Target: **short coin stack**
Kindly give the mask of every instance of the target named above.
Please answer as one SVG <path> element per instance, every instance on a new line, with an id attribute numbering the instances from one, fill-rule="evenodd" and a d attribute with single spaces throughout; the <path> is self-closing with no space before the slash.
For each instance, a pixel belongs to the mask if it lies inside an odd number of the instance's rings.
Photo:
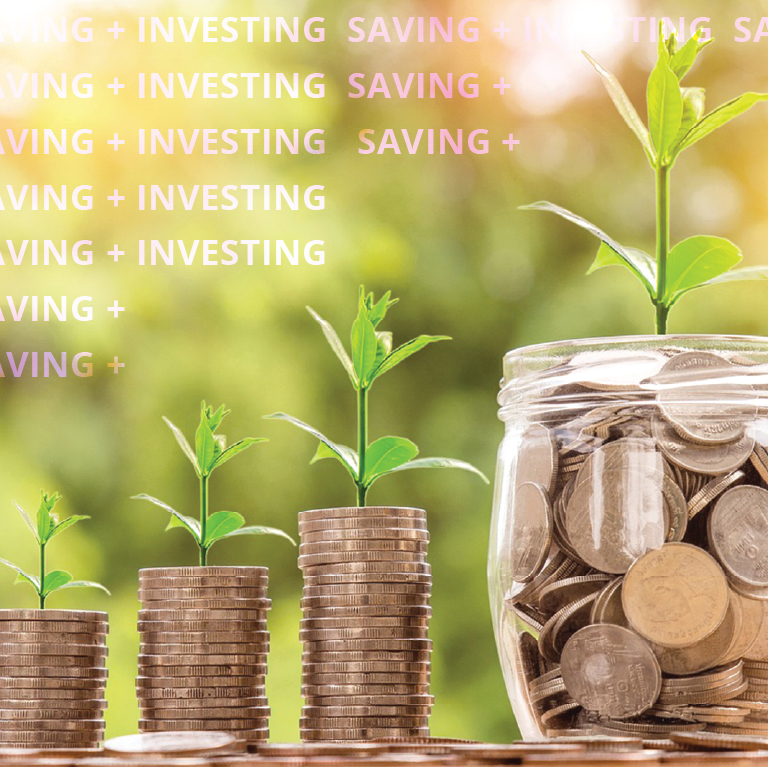
<path id="1" fill-rule="evenodd" d="M 188 731 L 227 731 L 251 743 L 262 743 L 268 738 L 269 711 L 265 690 L 269 636 L 266 625 L 267 612 L 271 604 L 267 597 L 268 569 L 252 567 L 195 567 L 191 568 L 154 568 L 141 570 L 139 596 L 142 603 L 138 625 L 141 638 L 137 692 L 141 711 L 140 730 L 144 732 Z"/>
<path id="2" fill-rule="evenodd" d="M 300 638 L 304 644 L 302 690 L 305 703 L 299 728 L 304 741 L 361 741 L 389 738 L 423 737 L 429 735 L 428 720 L 433 699 L 429 694 L 431 643 L 427 636 L 430 615 L 431 570 L 426 558 L 428 539 L 425 511 L 407 508 L 371 507 L 305 511 L 298 516 L 301 541 L 299 564 L 304 576 Z"/>
<path id="3" fill-rule="evenodd" d="M 47 610 L 2 610 L 0 614 L 0 747 L 91 749 L 98 747 L 104 736 L 104 712 L 105 708 L 107 615 L 99 612 Z"/>

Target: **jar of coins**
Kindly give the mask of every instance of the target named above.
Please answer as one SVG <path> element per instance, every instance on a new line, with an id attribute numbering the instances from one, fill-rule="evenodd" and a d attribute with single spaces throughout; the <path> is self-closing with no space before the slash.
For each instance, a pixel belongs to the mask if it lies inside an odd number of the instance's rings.
<path id="1" fill-rule="evenodd" d="M 585 340 L 535 346 L 511 352 L 505 358 L 500 403 L 505 432 L 498 459 L 489 566 L 489 580 L 498 648 L 510 699 L 523 738 L 535 739 L 594 734 L 660 738 L 674 731 L 701 731 L 768 736 L 768 339 L 745 337 L 670 336 Z"/>

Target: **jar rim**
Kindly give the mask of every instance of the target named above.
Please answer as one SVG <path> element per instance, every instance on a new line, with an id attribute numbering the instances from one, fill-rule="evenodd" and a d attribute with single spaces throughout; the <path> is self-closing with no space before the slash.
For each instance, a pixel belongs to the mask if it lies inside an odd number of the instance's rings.
<path id="1" fill-rule="evenodd" d="M 646 334 L 609 337 L 591 337 L 545 342 L 520 347 L 509 351 L 504 355 L 503 362 L 504 375 L 501 381 L 501 389 L 505 388 L 521 375 L 525 374 L 526 361 L 532 365 L 526 373 L 545 369 L 535 364 L 537 358 L 542 358 L 541 363 L 552 361 L 589 350 L 602 351 L 614 349 L 643 350 L 650 350 L 684 344 L 696 350 L 713 350 L 719 348 L 725 351 L 742 352 L 753 350 L 768 353 L 768 337 L 751 335 L 685 334 L 671 334 L 665 335 Z"/>

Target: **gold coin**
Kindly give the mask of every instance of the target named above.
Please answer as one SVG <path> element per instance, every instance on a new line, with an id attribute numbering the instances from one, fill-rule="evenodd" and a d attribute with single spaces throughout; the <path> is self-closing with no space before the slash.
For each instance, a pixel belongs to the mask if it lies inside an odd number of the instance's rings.
<path id="1" fill-rule="evenodd" d="M 399 570 L 401 564 L 426 564 L 425 553 L 421 552 L 376 549 L 371 548 L 353 551 L 327 552 L 312 554 L 301 554 L 298 559 L 298 563 L 300 570 L 310 566 L 327 565 L 333 565 L 345 563 L 371 563 L 376 562 L 389 563 L 392 570 Z"/>
<path id="2" fill-rule="evenodd" d="M 302 569 L 305 577 L 354 574 L 422 574 L 431 575 L 431 566 L 425 561 L 418 562 L 410 561 L 399 561 L 395 562 L 385 561 L 358 562 L 352 561 L 350 562 L 308 565 Z"/>
<path id="3" fill-rule="evenodd" d="M 0 621 L 31 621 L 35 622 L 62 621 L 84 623 L 93 623 L 108 627 L 108 614 L 104 612 L 86 611 L 55 610 L 47 609 L 30 609 L 26 610 L 4 609 L 0 612 Z"/>
<path id="4" fill-rule="evenodd" d="M 596 598 L 590 614 L 590 623 L 596 624 L 600 623 L 613 624 L 627 628 L 629 624 L 623 609 L 621 593 L 623 582 L 623 577 L 619 576 L 607 584 Z"/>
<path id="5" fill-rule="evenodd" d="M 330 640 L 362 639 L 399 640 L 427 638 L 427 628 L 415 627 L 394 627 L 374 628 L 360 627 L 356 628 L 320 630 L 300 630 L 299 637 L 301 641 L 312 642 Z"/>
<path id="6" fill-rule="evenodd" d="M 42 643 L 48 645 L 55 644 L 60 646 L 59 650 L 66 650 L 72 646 L 79 648 L 83 646 L 98 648 L 106 648 L 105 641 L 105 635 L 94 635 L 90 633 L 76 632 L 57 632 L 51 631 L 33 632 L 5 631 L 0 623 L 0 643 L 3 647 L 18 644 L 27 644 L 38 645 Z"/>
<path id="7" fill-rule="evenodd" d="M 33 675 L 40 675 L 39 669 L 44 668 L 56 669 L 60 668 L 65 669 L 73 667 L 92 668 L 104 663 L 107 654 L 91 655 L 42 655 L 35 651 L 29 650 L 26 654 L 19 652 L 0 651 L 0 675 L 11 676 L 14 669 L 19 670 L 23 669 L 27 672 L 34 669 Z M 65 672 L 62 676 L 67 676 Z"/>
<path id="8" fill-rule="evenodd" d="M 430 706 L 434 705 L 434 696 L 427 694 L 378 694 L 365 693 L 353 695 L 337 695 L 316 697 L 310 696 L 305 697 L 307 706 L 321 706 L 325 707 L 342 706 Z"/>
<path id="9" fill-rule="evenodd" d="M 571 604 L 584 597 L 600 590 L 612 579 L 608 574 L 592 574 L 585 576 L 578 576 L 558 581 L 546 586 L 540 591 L 538 599 L 539 607 L 547 614 L 552 615 L 565 606 Z"/>
<path id="10" fill-rule="evenodd" d="M 229 654 L 214 654 L 203 657 L 209 666 L 220 666 L 229 664 L 236 665 L 259 665 L 264 663 L 264 653 L 239 654 L 233 653 Z M 198 657 L 192 657 L 187 653 L 178 654 L 170 653 L 163 653 L 162 655 L 144 654 L 139 654 L 139 665 L 151 665 L 174 666 L 184 666 Z"/>
<path id="11" fill-rule="evenodd" d="M 74 657 L 104 657 L 108 655 L 108 650 L 105 645 L 68 643 L 64 645 L 53 642 L 21 642 L 10 642 L 0 643 L 0 656 L 13 657 L 35 654 L 46 657 L 50 656 L 59 658 Z M 58 663 L 46 660 L 46 664 L 52 665 Z"/>
<path id="12" fill-rule="evenodd" d="M 353 553 L 378 551 L 387 552 L 397 552 L 417 554 L 426 552 L 428 548 L 427 542 L 407 539 L 346 539 L 348 540 L 309 543 L 301 543 L 299 547 L 299 554 L 307 556 L 343 553 Z"/>
<path id="13" fill-rule="evenodd" d="M 324 651 L 309 651 L 305 650 L 302 659 L 305 664 L 360 662 L 373 662 L 377 661 L 392 662 L 429 662 L 431 657 L 431 650 L 414 650 L 408 651 L 386 650 L 374 650 L 370 649 L 364 650 Z"/>
<path id="14" fill-rule="evenodd" d="M 207 721 L 221 719 L 229 719 L 235 721 L 247 719 L 268 719 L 271 713 L 269 707 L 255 707 L 245 704 L 238 706 L 233 704 L 232 706 L 212 706 L 208 708 L 178 708 L 174 709 L 146 707 L 141 707 L 141 718 L 148 720 L 164 720 L 168 719 L 181 720 L 203 720 Z"/>
<path id="15" fill-rule="evenodd" d="M 374 661 L 372 662 L 338 662 L 306 663 L 302 665 L 302 673 L 307 675 L 320 674 L 350 674 L 354 673 L 367 674 L 422 674 L 429 673 L 431 669 L 431 662 L 400 662 Z"/>
<path id="16" fill-rule="evenodd" d="M 305 740 L 318 740 L 322 741 L 333 740 L 347 741 L 362 740 L 369 740 L 396 736 L 407 738 L 414 736 L 426 736 L 430 733 L 428 728 L 368 728 L 366 729 L 306 729 L 301 731 L 301 737 Z"/>
<path id="17" fill-rule="evenodd" d="M 341 639 L 337 640 L 317 641 L 304 641 L 305 652 L 330 651 L 382 650 L 420 651 L 432 649 L 432 641 L 428 639 Z"/>
<path id="18" fill-rule="evenodd" d="M 427 595 L 431 594 L 431 584 L 401 582 L 391 583 L 370 582 L 362 584 L 343 584 L 312 586 L 304 584 L 303 597 L 317 597 L 341 595 L 378 594 L 410 594 Z"/>
<path id="19" fill-rule="evenodd" d="M 730 487 L 740 482 L 745 477 L 745 473 L 741 470 L 737 470 L 728 474 L 716 476 L 706 484 L 692 497 L 688 503 L 688 517 L 692 518 L 707 507 L 718 497 Z"/>
<path id="20" fill-rule="evenodd" d="M 228 719 L 203 719 L 199 718 L 193 719 L 176 718 L 176 719 L 165 718 L 163 719 L 139 719 L 139 725 L 140 729 L 163 731 L 180 729 L 189 730 L 254 730 L 263 728 L 265 724 L 265 718 L 239 719 L 235 721 Z"/>
<path id="21" fill-rule="evenodd" d="M 304 573 L 304 586 L 316 586 L 350 584 L 385 583 L 403 583 L 431 585 L 432 580 L 430 575 L 413 573 L 408 574 L 396 573 L 382 573 L 330 574 L 322 576 L 309 576 Z"/>
<path id="22" fill-rule="evenodd" d="M 61 711 L 72 713 L 72 717 L 95 717 L 94 713 L 103 712 L 107 707 L 107 701 L 103 698 L 56 700 L 50 700 L 46 698 L 34 699 L 19 699 L 12 697 L 3 696 L 0 700 L 1 706 L 7 710 L 18 712 L 28 712 L 34 710 L 43 709 L 47 711 Z"/>
<path id="23" fill-rule="evenodd" d="M 646 642 L 629 630 L 613 625 L 593 625 L 584 628 L 575 633 L 566 644 L 562 654 L 561 665 L 563 680 L 569 694 L 586 709 L 611 718 L 635 717 L 651 707 L 658 697 L 661 690 L 661 671 L 657 660 Z"/>
<path id="24" fill-rule="evenodd" d="M 0 633 L 6 634 L 27 633 L 34 635 L 53 633 L 84 635 L 88 635 L 88 642 L 104 643 L 108 630 L 107 623 L 66 621 L 38 621 L 4 620 L 0 610 Z"/>
<path id="25" fill-rule="evenodd" d="M 32 742 L 49 748 L 62 746 L 75 745 L 85 746 L 90 745 L 96 746 L 103 736 L 103 731 L 89 731 L 35 730 L 26 732 L 9 729 L 0 729 L 0 742 L 9 742 L 17 747 Z"/>
<path id="26" fill-rule="evenodd" d="M 4 732 L 20 731 L 33 732 L 37 731 L 84 732 L 102 731 L 105 726 L 104 718 L 69 720 L 63 720 L 33 719 L 29 718 L 21 721 L 13 720 L 5 720 L 0 723 L 0 730 Z"/>
<path id="27" fill-rule="evenodd" d="M 2 727 L 2 722 L 12 720 L 32 720 L 65 721 L 91 720 L 97 717 L 103 709 L 53 708 L 37 708 L 26 708 L 0 709 L 0 727 Z"/>
<path id="28" fill-rule="evenodd" d="M 401 674 L 389 672 L 385 673 L 317 673 L 303 670 L 302 683 L 309 686 L 330 685 L 407 684 L 413 684 L 428 685 L 430 680 L 430 671 L 419 673 L 410 672 Z"/>
<path id="29" fill-rule="evenodd" d="M 90 679 L 94 681 L 102 680 L 101 685 L 107 677 L 108 672 L 106 667 L 86 666 L 72 666 L 68 667 L 56 666 L 38 666 L 39 663 L 48 663 L 48 656 L 43 659 L 38 659 L 35 664 L 22 667 L 13 666 L 3 667 L 0 658 L 0 673 L 6 677 L 0 679 L 0 687 L 6 684 L 2 680 L 19 679 L 44 679 L 61 680 L 72 679 L 74 687 L 78 680 Z"/>
<path id="30" fill-rule="evenodd" d="M 300 729 L 335 729 L 358 728 L 414 728 L 427 727 L 429 723 L 429 716 L 414 716 L 399 715 L 393 716 L 347 717 L 300 717 Z"/>
<path id="31" fill-rule="evenodd" d="M 142 585 L 139 589 L 139 600 L 144 601 L 185 600 L 216 598 L 228 598 L 245 601 L 253 601 L 256 607 L 261 607 L 260 603 L 266 599 L 266 590 L 259 588 L 231 587 L 153 588 Z"/>
<path id="32" fill-rule="evenodd" d="M 252 704 L 257 704 L 257 700 L 263 700 L 263 705 L 267 706 L 265 697 L 258 694 L 264 692 L 257 686 L 238 687 L 226 686 L 219 688 L 212 687 L 182 688 L 178 687 L 168 688 L 138 688 L 143 703 L 152 700 L 168 702 L 167 706 L 171 706 L 171 702 L 178 701 L 180 706 L 186 706 L 185 702 L 191 702 L 196 700 L 208 702 L 215 699 L 253 699 Z"/>
<path id="33" fill-rule="evenodd" d="M 355 706 L 343 707 L 339 706 L 329 707 L 320 706 L 302 707 L 302 716 L 306 718 L 321 717 L 381 717 L 404 716 L 426 716 L 430 714 L 431 706 L 414 706 L 402 705 L 400 706 Z"/>
<path id="34" fill-rule="evenodd" d="M 430 594 L 376 593 L 329 595 L 302 597 L 300 604 L 302 608 L 308 609 L 330 607 L 354 607 L 377 606 L 429 607 L 430 603 Z"/>
<path id="35" fill-rule="evenodd" d="M 338 618 L 300 619 L 300 629 L 337 629 L 356 628 L 415 627 L 427 628 L 430 620 L 426 617 L 396 617 L 342 617 Z"/>
<path id="36" fill-rule="evenodd" d="M 666 544 L 660 549 L 649 552 L 635 562 L 626 574 L 622 589 L 623 608 L 631 626 L 644 637 L 654 643 L 668 648 L 685 647 L 698 642 L 717 629 L 724 618 L 728 607 L 729 595 L 727 581 L 717 562 L 707 552 L 692 545 L 674 542 Z"/>
<path id="37" fill-rule="evenodd" d="M 520 448 L 517 453 L 514 469 L 514 483 L 516 487 L 528 483 L 532 483 L 541 486 L 547 494 L 552 491 L 557 477 L 558 463 L 557 447 L 550 430 L 540 424 L 532 424 L 527 428 L 520 441 Z"/>
<path id="38" fill-rule="evenodd" d="M 268 578 L 264 576 L 240 576 L 236 575 L 220 576 L 179 577 L 167 576 L 153 576 L 140 573 L 139 580 L 140 586 L 148 588 L 220 588 L 224 587 L 235 588 L 239 587 L 264 590 L 268 584 Z"/>
<path id="39" fill-rule="evenodd" d="M 138 625 L 138 632 L 176 633 L 193 633 L 197 634 L 218 633 L 238 635 L 253 632 L 267 632 L 267 624 L 266 620 L 255 621 L 238 621 L 240 620 L 203 622 L 197 621 L 151 621 L 139 620 Z"/>
<path id="40" fill-rule="evenodd" d="M 5 687 L 1 690 L 8 692 L 2 694 L 5 698 L 22 699 L 102 699 L 105 687 L 102 680 L 100 686 L 74 688 L 66 687 L 44 687 L 41 683 L 57 681 L 34 681 L 39 684 L 34 687 Z"/>

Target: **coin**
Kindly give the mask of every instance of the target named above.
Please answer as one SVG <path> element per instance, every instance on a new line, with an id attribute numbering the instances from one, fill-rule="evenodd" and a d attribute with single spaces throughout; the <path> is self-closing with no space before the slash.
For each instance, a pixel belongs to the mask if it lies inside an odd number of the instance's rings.
<path id="1" fill-rule="evenodd" d="M 390 594 L 381 593 L 377 594 L 335 595 L 302 597 L 300 604 L 302 608 L 310 609 L 321 608 L 361 607 L 386 606 L 386 611 L 384 615 L 389 615 L 389 606 L 414 607 L 430 607 L 430 594 Z"/>
<path id="2" fill-rule="evenodd" d="M 728 490 L 719 498 L 709 517 L 709 533 L 711 544 L 718 558 L 728 572 L 741 581 L 754 587 L 768 587 L 768 491 L 757 486 L 745 485 Z"/>
<path id="3" fill-rule="evenodd" d="M 141 642 L 167 644 L 215 644 L 225 642 L 235 644 L 269 643 L 269 632 L 265 631 L 238 632 L 234 631 L 228 632 L 189 632 L 182 629 L 178 631 L 165 631 L 161 632 L 145 631 L 141 633 Z"/>
<path id="4" fill-rule="evenodd" d="M 105 645 L 68 643 L 64 646 L 54 642 L 21 642 L 0 642 L 0 655 L 10 658 L 32 654 L 43 656 L 52 656 L 61 658 L 70 657 L 106 657 L 109 651 Z M 46 660 L 46 664 L 54 665 L 58 662 Z"/>
<path id="5" fill-rule="evenodd" d="M 333 629 L 356 628 L 363 626 L 368 628 L 381 627 L 428 627 L 429 621 L 428 617 L 367 617 L 363 619 L 353 617 L 351 618 L 342 617 L 338 618 L 305 618 L 300 621 L 300 629 Z"/>
<path id="6" fill-rule="evenodd" d="M 193 566 L 189 567 L 168 567 L 139 569 L 139 578 L 207 578 L 228 577 L 232 576 L 250 578 L 268 578 L 269 569 L 265 567 L 249 566 Z"/>
<path id="7" fill-rule="evenodd" d="M 392 628 L 394 627 L 376 628 L 361 627 L 357 628 L 318 630 L 300 630 L 299 636 L 301 640 L 309 643 L 332 640 L 400 640 L 426 638 L 427 630 L 423 628 L 415 627 Z"/>
<path id="8" fill-rule="evenodd" d="M 428 661 L 418 662 L 392 662 L 382 661 L 360 662 L 320 662 L 316 663 L 308 662 L 302 665 L 302 672 L 307 675 L 328 673 L 349 674 L 353 673 L 378 674 L 424 674 L 430 671 L 431 665 Z"/>
<path id="9" fill-rule="evenodd" d="M 62 681 L 69 678 L 73 680 L 73 685 L 77 685 L 78 680 L 90 679 L 94 681 L 105 680 L 107 676 L 107 667 L 85 666 L 72 666 L 68 667 L 56 666 L 38 666 L 48 662 L 49 656 L 38 660 L 33 664 L 22 667 L 13 666 L 3 667 L 3 659 L 0 659 L 0 672 L 5 678 L 50 679 Z M 0 687 L 4 684 L 0 681 Z"/>
<path id="10" fill-rule="evenodd" d="M 344 584 L 311 586 L 305 585 L 303 592 L 303 597 L 319 597 L 324 596 L 347 595 L 400 594 L 410 594 L 427 595 L 431 594 L 431 584 L 411 583 L 407 582 L 385 583 L 374 583 L 360 584 Z"/>
<path id="11" fill-rule="evenodd" d="M 245 751 L 245 744 L 238 743 L 236 738 L 229 734 L 218 732 L 182 733 L 167 732 L 163 733 L 122 736 L 110 739 L 104 743 L 104 752 L 122 754 L 182 755 L 211 755 Z"/>
<path id="12" fill-rule="evenodd" d="M 334 695 L 317 697 L 306 696 L 306 706 L 399 706 L 403 705 L 414 706 L 432 706 L 434 702 L 434 697 L 428 694 L 381 694 L 364 693 L 351 695 Z"/>
<path id="13" fill-rule="evenodd" d="M 345 707 L 335 706 L 331 707 L 317 706 L 302 706 L 302 715 L 307 718 L 314 717 L 376 717 L 401 716 L 426 716 L 430 714 L 431 706 L 415 706 L 402 705 L 398 706 L 351 706 Z"/>
<path id="14" fill-rule="evenodd" d="M 395 684 L 413 684 L 428 685 L 430 677 L 430 670 L 420 673 L 411 672 L 399 674 L 390 672 L 382 673 L 319 673 L 303 671 L 302 681 L 306 685 L 342 685 Z"/>
<path id="15" fill-rule="evenodd" d="M 384 605 L 343 605 L 306 607 L 303 614 L 306 618 L 313 619 L 337 617 L 391 617 L 395 616 L 414 617 L 431 617 L 432 611 L 430 605 L 401 605 L 388 604 Z"/>
<path id="16" fill-rule="evenodd" d="M 241 654 L 229 653 L 220 655 L 214 654 L 207 656 L 202 656 L 208 665 L 219 666 L 228 664 L 245 666 L 262 664 L 264 660 L 264 652 L 259 653 Z M 179 654 L 165 653 L 161 655 L 147 654 L 141 653 L 139 657 L 139 665 L 183 666 L 189 664 L 191 658 L 189 654 L 183 653 Z"/>
<path id="17" fill-rule="evenodd" d="M 690 519 L 704 509 L 713 501 L 730 487 L 744 479 L 745 475 L 743 471 L 738 470 L 728 474 L 716 476 L 699 490 L 688 502 L 688 515 Z"/>
<path id="18" fill-rule="evenodd" d="M 30 644 L 34 645 L 42 643 L 61 645 L 65 649 L 71 646 L 78 648 L 82 646 L 88 646 L 98 648 L 106 648 L 104 641 L 105 635 L 96 636 L 87 632 L 56 632 L 52 631 L 34 632 L 4 631 L 3 625 L 0 623 L 0 645 L 5 646 L 16 644 Z"/>
<path id="19" fill-rule="evenodd" d="M 558 460 L 557 448 L 552 435 L 545 426 L 538 424 L 532 424 L 526 430 L 521 439 L 520 449 L 517 453 L 514 468 L 514 478 L 516 487 L 529 482 L 541 486 L 547 494 L 552 490 L 557 476 Z"/>
<path id="20" fill-rule="evenodd" d="M 139 589 L 139 600 L 146 601 L 184 600 L 215 598 L 228 598 L 254 602 L 254 607 L 261 607 L 260 603 L 266 599 L 266 591 L 260 588 L 234 587 L 194 587 L 162 588 L 149 587 L 142 585 Z"/>
<path id="21" fill-rule="evenodd" d="M 103 730 L 91 731 L 73 731 L 53 730 L 41 731 L 36 729 L 28 732 L 2 728 L 0 732 L 0 743 L 10 743 L 16 746 L 32 743 L 39 744 L 48 748 L 66 745 L 75 745 L 84 746 L 91 745 L 96 746 L 103 736 Z"/>
<path id="22" fill-rule="evenodd" d="M 246 576 L 234 575 L 173 577 L 175 576 L 154 576 L 139 572 L 139 586 L 151 588 L 183 588 L 238 587 L 265 590 L 268 585 L 268 576 Z"/>
<path id="23" fill-rule="evenodd" d="M 140 647 L 140 653 L 146 655 L 187 654 L 192 657 L 232 653 L 240 656 L 251 655 L 257 656 L 264 655 L 269 651 L 269 642 L 237 643 L 209 643 L 202 641 L 195 643 L 163 643 L 141 642 Z M 190 661 L 196 661 L 193 657 Z"/>
<path id="24" fill-rule="evenodd" d="M 431 649 L 413 650 L 375 650 L 371 649 L 363 650 L 355 650 L 347 649 L 339 651 L 324 651 L 314 650 L 310 653 L 306 648 L 302 658 L 305 663 L 372 662 L 378 661 L 391 662 L 429 662 L 431 657 Z"/>
<path id="25" fill-rule="evenodd" d="M 552 540 L 552 509 L 545 487 L 534 483 L 524 483 L 516 488 L 515 495 L 512 540 L 512 561 L 513 577 L 517 582 L 524 583 L 530 581 L 538 573 L 548 554 Z"/>
<path id="26" fill-rule="evenodd" d="M 34 635 L 53 633 L 87 635 L 90 642 L 96 642 L 101 643 L 105 642 L 108 629 L 106 624 L 93 622 L 89 623 L 70 621 L 34 621 L 6 620 L 2 618 L 2 611 L 0 611 L 0 631 L 4 634 L 28 633 Z"/>
<path id="27" fill-rule="evenodd" d="M 768 738 L 752 737 L 741 734 L 722 734 L 709 732 L 670 733 L 670 739 L 676 743 L 695 748 L 721 750 L 764 750 L 768 745 Z"/>
<path id="28" fill-rule="evenodd" d="M 56 669 L 60 668 L 65 669 L 75 667 L 90 668 L 105 661 L 106 654 L 82 655 L 57 655 L 51 650 L 49 655 L 43 655 L 31 649 L 30 644 L 24 646 L 27 652 L 0 651 L 0 675 L 9 676 L 12 670 L 23 670 L 27 674 L 40 675 L 39 669 L 43 668 Z M 67 676 L 65 672 L 62 677 Z M 30 673 L 30 669 L 35 671 Z"/>
<path id="29" fill-rule="evenodd" d="M 366 507 L 353 507 L 299 511 L 299 521 L 339 519 L 344 519 L 352 517 L 377 517 L 392 518 L 405 517 L 426 519 L 426 511 L 421 509 L 401 507 L 381 507 L 370 506 Z"/>
<path id="30" fill-rule="evenodd" d="M 229 635 L 239 635 L 254 632 L 267 632 L 267 624 L 266 620 L 254 621 L 225 620 L 204 622 L 194 621 L 152 621 L 140 620 L 137 628 L 141 632 L 205 634 L 214 633 L 221 633 Z"/>
<path id="31" fill-rule="evenodd" d="M 306 545 L 340 541 L 399 540 L 429 542 L 429 535 L 427 529 L 399 528 L 363 528 L 351 529 L 335 529 L 307 532 L 301 533 L 301 542 Z"/>
<path id="32" fill-rule="evenodd" d="M 385 552 L 398 552 L 418 554 L 427 552 L 428 542 L 409 539 L 352 539 L 337 541 L 328 541 L 308 543 L 300 543 L 299 550 L 300 555 L 310 556 L 315 555 L 328 555 L 342 553 L 353 553 L 378 551 Z"/>
<path id="33" fill-rule="evenodd" d="M 179 687 L 163 688 L 142 687 L 138 688 L 143 701 L 154 700 L 168 702 L 176 700 L 180 701 L 182 706 L 192 700 L 209 701 L 215 699 L 231 699 L 235 698 L 246 699 L 263 699 L 264 697 L 257 695 L 264 692 L 257 686 L 249 685 L 244 687 L 224 686 L 219 688 L 213 687 L 201 687 L 183 688 Z"/>
<path id="34" fill-rule="evenodd" d="M 233 610 L 227 609 L 217 609 L 207 610 L 199 608 L 191 609 L 178 608 L 172 609 L 161 609 L 153 607 L 139 610 L 139 621 L 169 621 L 173 622 L 222 621 L 236 620 L 241 621 L 266 621 L 266 609 L 237 608 Z"/>
<path id="35" fill-rule="evenodd" d="M 725 359 L 715 354 L 703 352 L 685 352 L 670 359 L 654 379 L 659 388 L 657 399 L 662 413 L 680 435 L 694 442 L 707 445 L 734 442 L 743 436 L 746 423 L 755 417 L 756 407 L 748 401 L 754 390 L 752 386 L 736 382 L 735 375 L 739 369 Z"/>
<path id="36" fill-rule="evenodd" d="M 371 548 L 345 552 L 326 552 L 315 554 L 301 554 L 298 559 L 299 569 L 314 566 L 347 563 L 352 563 L 356 565 L 363 562 L 368 563 L 378 562 L 394 564 L 396 570 L 400 570 L 400 564 L 425 563 L 424 553 L 409 551 L 394 551 Z"/>
<path id="37" fill-rule="evenodd" d="M 428 695 L 429 688 L 428 684 L 414 684 L 350 684 L 302 685 L 302 695 L 306 697 L 325 697 L 379 695 Z"/>
<path id="38" fill-rule="evenodd" d="M 666 356 L 657 352 L 634 350 L 601 350 L 576 353 L 569 363 L 569 367 L 575 370 L 579 378 L 578 383 L 590 389 L 605 391 L 622 391 L 636 388 L 643 381 L 657 375 L 667 361 Z"/>
<path id="39" fill-rule="evenodd" d="M 353 562 L 309 565 L 303 568 L 304 576 L 324 576 L 330 574 L 336 575 L 351 574 L 374 574 L 383 573 L 390 574 L 395 573 L 408 574 L 412 573 L 431 575 L 431 566 L 426 562 L 401 561 L 395 562 L 383 561 Z"/>
<path id="40" fill-rule="evenodd" d="M 360 740 L 372 740 L 394 736 L 405 738 L 416 736 L 428 736 L 429 728 L 390 728 L 386 729 L 376 728 L 369 728 L 365 729 L 303 729 L 300 736 L 305 740 L 318 740 L 322 741 L 331 740 L 349 741 Z"/>
<path id="41" fill-rule="evenodd" d="M 37 622 L 62 621 L 82 623 L 94 623 L 106 628 L 108 624 L 108 614 L 104 612 L 59 610 L 45 608 L 44 610 L 36 609 L 17 610 L 13 609 L 3 609 L 0 613 L 0 621 L 28 621 Z"/>
<path id="42" fill-rule="evenodd" d="M 412 728 L 427 727 L 429 723 L 429 716 L 397 716 L 346 717 L 300 717 L 300 729 L 336 729 L 359 728 Z"/>
<path id="43" fill-rule="evenodd" d="M 623 718 L 639 715 L 654 704 L 661 690 L 661 671 L 658 663 L 648 644 L 628 629 L 612 625 L 593 625 L 581 629 L 570 638 L 563 649 L 561 664 L 563 680 L 570 695 L 586 709 L 608 717 Z"/>
<path id="44" fill-rule="evenodd" d="M 224 687 L 228 686 L 245 688 L 263 682 L 254 675 L 228 676 L 221 676 L 213 675 L 209 676 L 157 677 L 152 677 L 139 674 L 136 680 L 137 688 L 164 688 L 177 687 L 192 688 L 197 687 L 201 688 Z M 266 665 L 263 665 L 263 671 L 259 674 L 259 678 L 263 678 L 267 671 Z"/>
<path id="45" fill-rule="evenodd" d="M 148 600 L 145 596 L 142 601 L 144 610 L 161 611 L 166 611 L 170 614 L 176 611 L 194 610 L 205 609 L 203 613 L 227 611 L 236 612 L 242 618 L 264 618 L 263 613 L 271 608 L 271 600 L 267 599 L 245 598 L 189 598 Z"/>
<path id="46" fill-rule="evenodd" d="M 299 522 L 299 535 L 315 531 L 324 531 L 358 529 L 386 529 L 394 526 L 399 529 L 415 529 L 426 531 L 426 518 L 398 517 L 360 517 L 336 519 L 329 519 Z"/>
<path id="47" fill-rule="evenodd" d="M 179 707 L 171 708 L 159 706 L 141 706 L 143 719 L 154 719 L 165 720 L 169 719 L 200 720 L 212 720 L 221 719 L 242 720 L 269 719 L 271 709 L 267 706 L 250 706 L 245 699 L 239 704 L 237 700 L 229 699 L 223 704 L 214 704 L 204 707 Z"/>
<path id="48" fill-rule="evenodd" d="M 648 551 L 661 547 L 666 537 L 668 522 L 665 518 L 662 488 L 664 482 L 663 459 L 647 440 L 624 438 L 597 449 L 591 454 L 577 475 L 576 484 L 567 506 L 567 531 L 570 542 L 583 561 L 605 573 L 625 573 L 633 561 Z M 640 520 L 644 523 L 638 531 L 635 523 Z"/>
<path id="49" fill-rule="evenodd" d="M 606 574 L 592 574 L 585 576 L 578 576 L 558 581 L 546 586 L 540 591 L 538 600 L 539 606 L 545 613 L 553 614 L 565 605 L 572 603 L 581 598 L 598 591 L 612 579 Z"/>
<path id="50" fill-rule="evenodd" d="M 143 661 L 140 665 L 140 676 L 155 678 L 161 677 L 174 678 L 184 678 L 232 677 L 261 675 L 266 673 L 266 662 L 253 664 L 241 665 L 226 664 L 220 665 L 201 664 L 193 665 L 188 664 L 176 665 L 154 664 L 151 655 L 147 661 Z"/>
<path id="51" fill-rule="evenodd" d="M 626 574 L 622 589 L 622 604 L 630 625 L 645 638 L 656 644 L 669 648 L 684 647 L 698 642 L 717 629 L 725 616 L 729 598 L 727 581 L 716 561 L 705 551 L 687 543 L 668 543 L 658 550 L 649 552 L 635 562 Z"/>

